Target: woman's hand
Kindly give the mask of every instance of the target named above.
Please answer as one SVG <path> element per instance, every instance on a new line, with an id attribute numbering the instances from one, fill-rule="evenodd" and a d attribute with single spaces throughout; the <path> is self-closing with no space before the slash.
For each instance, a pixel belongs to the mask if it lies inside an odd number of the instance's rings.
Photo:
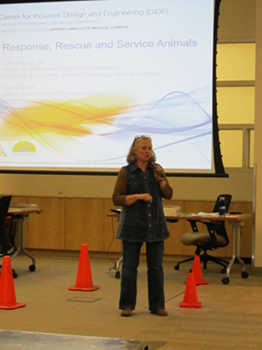
<path id="1" fill-rule="evenodd" d="M 143 200 L 149 203 L 152 203 L 153 198 L 152 197 L 149 193 L 143 193 L 139 195 L 141 197 L 138 199 Z"/>
<path id="2" fill-rule="evenodd" d="M 164 179 L 164 172 L 163 168 L 159 165 L 156 165 L 155 172 L 155 174 L 154 174 L 157 181 L 160 182 Z"/>
<path id="3" fill-rule="evenodd" d="M 146 202 L 151 203 L 153 199 L 151 195 L 148 193 L 142 193 L 138 194 L 128 195 L 126 197 L 126 201 L 125 205 L 128 206 L 133 204 L 139 200 L 142 200 Z"/>

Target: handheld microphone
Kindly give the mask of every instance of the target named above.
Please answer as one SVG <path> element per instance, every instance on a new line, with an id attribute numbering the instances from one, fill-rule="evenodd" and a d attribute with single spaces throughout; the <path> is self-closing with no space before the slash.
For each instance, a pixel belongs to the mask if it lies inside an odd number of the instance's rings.
<path id="1" fill-rule="evenodd" d="M 154 169 L 155 169 L 159 176 L 161 176 L 163 179 L 164 175 L 161 171 L 157 170 L 157 166 L 154 162 L 152 158 L 150 158 L 149 161 L 152 165 Z"/>

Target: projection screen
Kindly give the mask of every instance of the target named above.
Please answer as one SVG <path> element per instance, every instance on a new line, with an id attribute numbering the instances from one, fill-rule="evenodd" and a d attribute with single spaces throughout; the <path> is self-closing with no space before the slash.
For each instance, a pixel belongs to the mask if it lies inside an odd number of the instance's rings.
<path id="1" fill-rule="evenodd" d="M 165 169 L 167 173 L 206 174 L 224 173 L 220 152 L 217 125 L 215 86 L 215 62 L 216 40 L 219 1 L 211 0 L 111 0 L 105 1 L 69 1 L 16 3 L 0 4 L 0 168 L 2 172 L 64 172 L 114 174 L 124 165 L 129 148 L 136 135 L 151 135 L 157 160 Z"/>

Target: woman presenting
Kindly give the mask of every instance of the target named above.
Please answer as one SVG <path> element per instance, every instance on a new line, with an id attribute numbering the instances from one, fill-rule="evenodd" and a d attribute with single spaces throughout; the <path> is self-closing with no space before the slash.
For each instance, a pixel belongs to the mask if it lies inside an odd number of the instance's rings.
<path id="1" fill-rule="evenodd" d="M 165 309 L 164 284 L 164 277 L 162 264 L 164 251 L 164 241 L 169 235 L 163 211 L 162 198 L 171 199 L 173 194 L 173 190 L 170 186 L 161 166 L 155 164 L 155 154 L 153 150 L 151 138 L 147 136 L 140 136 L 135 138 L 130 148 L 127 158 L 127 165 L 120 169 L 112 197 L 114 205 L 122 207 L 116 238 L 122 239 L 123 258 L 121 278 L 121 287 L 119 307 L 122 311 L 121 316 L 131 316 L 132 312 L 135 308 L 137 293 L 137 269 L 139 265 L 139 260 L 141 247 L 144 241 L 146 244 L 146 251 L 147 269 L 149 309 L 151 313 L 161 316 L 169 315 Z"/>

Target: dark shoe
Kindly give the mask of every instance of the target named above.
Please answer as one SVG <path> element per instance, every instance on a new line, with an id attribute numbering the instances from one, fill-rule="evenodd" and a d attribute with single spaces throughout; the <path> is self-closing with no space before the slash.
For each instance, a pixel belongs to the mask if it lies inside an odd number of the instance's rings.
<path id="1" fill-rule="evenodd" d="M 164 309 L 159 309 L 153 312 L 153 311 L 150 312 L 159 316 L 168 316 L 168 314 L 166 310 Z"/>
<path id="2" fill-rule="evenodd" d="M 121 316 L 126 317 L 127 317 L 131 316 L 132 310 L 130 309 L 123 309 L 121 313 Z"/>

